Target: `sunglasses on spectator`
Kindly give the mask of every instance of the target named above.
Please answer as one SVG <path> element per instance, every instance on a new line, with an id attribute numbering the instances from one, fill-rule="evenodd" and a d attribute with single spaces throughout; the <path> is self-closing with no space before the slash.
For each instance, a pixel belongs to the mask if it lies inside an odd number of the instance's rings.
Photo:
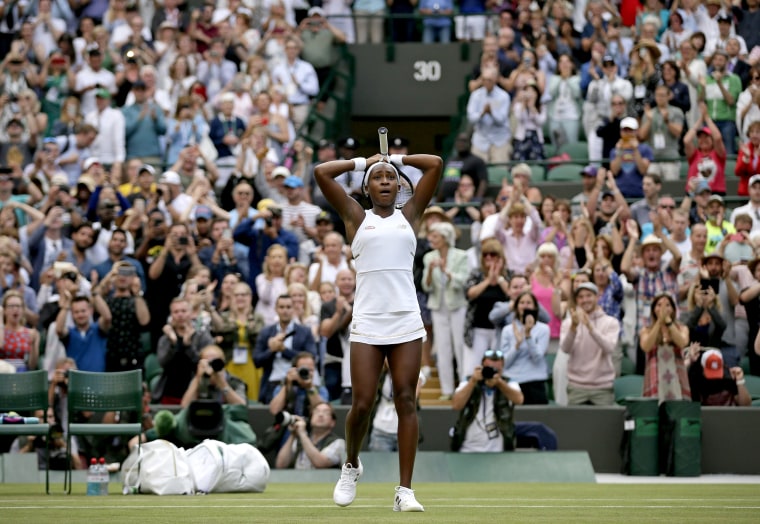
<path id="1" fill-rule="evenodd" d="M 503 352 L 499 350 L 487 350 L 484 354 L 484 358 L 489 359 L 495 359 L 499 360 L 503 359 Z"/>
<path id="2" fill-rule="evenodd" d="M 483 257 L 497 257 L 500 255 L 499 253 L 494 251 L 489 251 L 491 252 L 484 252 L 482 253 Z"/>
<path id="3" fill-rule="evenodd" d="M 662 204 L 658 206 L 662 209 L 675 209 L 676 206 L 671 204 Z"/>

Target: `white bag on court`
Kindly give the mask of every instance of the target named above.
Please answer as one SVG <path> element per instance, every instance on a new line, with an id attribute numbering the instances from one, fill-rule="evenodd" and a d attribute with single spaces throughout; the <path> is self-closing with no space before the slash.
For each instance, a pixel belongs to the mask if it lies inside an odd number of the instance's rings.
<path id="1" fill-rule="evenodd" d="M 193 474 L 195 491 L 202 493 L 209 493 L 213 490 L 222 476 L 224 469 L 224 456 L 226 452 L 227 445 L 221 442 L 213 440 L 206 440 L 186 452 L 186 458 Z"/>
<path id="2" fill-rule="evenodd" d="M 265 458 L 258 449 L 246 443 L 224 445 L 223 451 L 224 467 L 223 474 L 212 491 L 216 492 L 264 492 L 270 475 L 270 468 Z"/>
<path id="3" fill-rule="evenodd" d="M 123 481 L 125 494 L 136 493 L 164 495 L 181 495 L 194 493 L 194 483 L 191 469 L 185 456 L 185 452 L 168 441 L 162 440 L 157 440 L 140 445 L 139 452 L 135 450 L 125 461 L 123 465 L 124 476 Z"/>

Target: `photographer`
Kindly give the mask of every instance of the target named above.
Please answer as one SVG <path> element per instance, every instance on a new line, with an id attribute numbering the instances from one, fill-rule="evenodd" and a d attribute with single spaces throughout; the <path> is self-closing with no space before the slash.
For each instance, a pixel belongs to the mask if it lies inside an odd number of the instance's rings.
<path id="1" fill-rule="evenodd" d="M 595 405 L 612 405 L 614 401 L 613 385 L 615 377 L 613 357 L 620 333 L 620 324 L 618 319 L 606 314 L 602 308 L 598 306 L 598 287 L 590 282 L 579 285 L 574 292 L 576 307 L 570 310 L 568 317 L 562 322 L 560 340 L 560 349 L 569 355 L 567 372 L 568 376 L 567 398 L 570 405 L 590 404 Z"/>
<path id="2" fill-rule="evenodd" d="M 336 417 L 332 406 L 326 402 L 320 402 L 314 409 L 311 416 L 308 431 L 306 420 L 299 416 L 294 416 L 289 428 L 291 433 L 277 455 L 275 467 L 279 469 L 286 468 L 293 468 L 299 470 L 334 468 L 339 467 L 345 454 L 345 440 L 332 433 L 336 423 Z"/>
<path id="3" fill-rule="evenodd" d="M 200 357 L 196 369 L 196 374 L 190 382 L 182 398 L 181 405 L 184 409 L 194 401 L 200 398 L 216 400 L 224 404 L 241 404 L 245 405 L 247 396 L 245 383 L 224 370 L 225 364 L 224 353 L 222 349 L 215 345 L 208 345 L 201 350 Z"/>
<path id="4" fill-rule="evenodd" d="M 513 450 L 515 446 L 514 407 L 523 403 L 524 397 L 517 382 L 507 381 L 502 375 L 504 363 L 503 352 L 495 350 L 485 351 L 481 366 L 476 367 L 471 377 L 459 385 L 454 394 L 452 401 L 452 409 L 461 410 L 452 437 L 451 447 L 453 451 L 466 452 L 499 452 Z"/>
<path id="5" fill-rule="evenodd" d="M 288 370 L 284 381 L 284 385 L 280 385 L 275 388 L 269 406 L 270 413 L 275 415 L 283 411 L 309 419 L 310 414 L 317 405 L 328 401 L 328 393 L 324 385 L 317 386 L 315 381 L 316 365 L 314 355 L 308 352 L 301 352 L 294 357 L 292 367 Z"/>

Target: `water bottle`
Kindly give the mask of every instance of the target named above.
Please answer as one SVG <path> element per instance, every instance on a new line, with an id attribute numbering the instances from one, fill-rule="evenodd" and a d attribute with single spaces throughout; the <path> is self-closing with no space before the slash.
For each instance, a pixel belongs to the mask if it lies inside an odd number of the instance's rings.
<path id="1" fill-rule="evenodd" d="M 106 465 L 105 458 L 101 457 L 99 461 L 100 485 L 100 495 L 105 495 L 106 497 L 109 493 L 109 486 L 110 476 Z"/>
<path id="2" fill-rule="evenodd" d="M 87 485 L 86 492 L 87 496 L 98 496 L 100 493 L 100 488 L 98 468 L 97 459 L 92 458 L 87 472 L 86 481 Z"/>

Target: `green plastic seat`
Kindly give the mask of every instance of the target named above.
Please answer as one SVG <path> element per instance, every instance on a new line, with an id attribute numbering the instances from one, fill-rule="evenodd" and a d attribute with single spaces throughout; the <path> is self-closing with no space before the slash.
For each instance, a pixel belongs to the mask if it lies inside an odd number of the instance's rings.
<path id="1" fill-rule="evenodd" d="M 42 370 L 0 375 L 0 413 L 13 412 L 32 412 L 42 410 L 42 421 L 46 420 L 48 404 L 48 387 L 47 372 Z M 15 436 L 40 436 L 49 437 L 50 426 L 47 422 L 36 424 L 0 424 L 0 435 Z M 49 449 L 46 449 L 46 493 L 49 493 Z M 46 439 L 49 445 L 49 438 Z"/>
<path id="2" fill-rule="evenodd" d="M 71 458 L 70 453 L 72 436 L 83 435 L 110 436 L 139 436 L 142 430 L 141 423 L 108 424 L 90 423 L 71 423 L 75 418 L 75 413 L 84 411 L 99 412 L 132 411 L 142 413 L 142 370 L 120 372 L 100 373 L 70 370 L 68 389 L 68 407 L 69 419 L 67 435 L 69 453 L 64 481 L 64 489 L 71 494 Z"/>
<path id="3" fill-rule="evenodd" d="M 624 355 L 621 360 L 621 375 L 623 376 L 628 375 L 632 375 L 636 373 L 635 367 L 635 363 L 626 355 Z"/>
<path id="4" fill-rule="evenodd" d="M 565 163 L 567 164 L 561 164 L 554 167 L 549 170 L 546 177 L 547 181 L 551 181 L 580 182 L 582 178 L 581 173 L 584 167 L 579 164 Z"/>
<path id="5" fill-rule="evenodd" d="M 614 391 L 615 401 L 619 404 L 624 404 L 626 398 L 637 397 L 641 397 L 643 390 L 643 375 L 625 375 L 616 378 L 614 382 Z"/>
<path id="6" fill-rule="evenodd" d="M 579 142 L 563 144 L 557 151 L 559 154 L 564 153 L 568 153 L 574 162 L 586 165 L 588 162 L 588 142 L 579 141 Z"/>
<path id="7" fill-rule="evenodd" d="M 760 376 L 749 375 L 745 374 L 744 378 L 745 382 L 745 386 L 753 400 L 760 400 Z"/>
<path id="8" fill-rule="evenodd" d="M 510 179 L 510 171 L 508 167 L 504 165 L 490 165 L 487 167 L 488 175 L 488 181 L 489 185 L 493 186 L 497 186 L 501 187 L 502 181 L 505 178 Z"/>
<path id="9" fill-rule="evenodd" d="M 150 352 L 145 358 L 143 367 L 145 372 L 145 379 L 146 383 L 150 384 L 155 377 L 159 376 L 163 373 L 163 369 L 159 363 L 156 354 Z"/>

